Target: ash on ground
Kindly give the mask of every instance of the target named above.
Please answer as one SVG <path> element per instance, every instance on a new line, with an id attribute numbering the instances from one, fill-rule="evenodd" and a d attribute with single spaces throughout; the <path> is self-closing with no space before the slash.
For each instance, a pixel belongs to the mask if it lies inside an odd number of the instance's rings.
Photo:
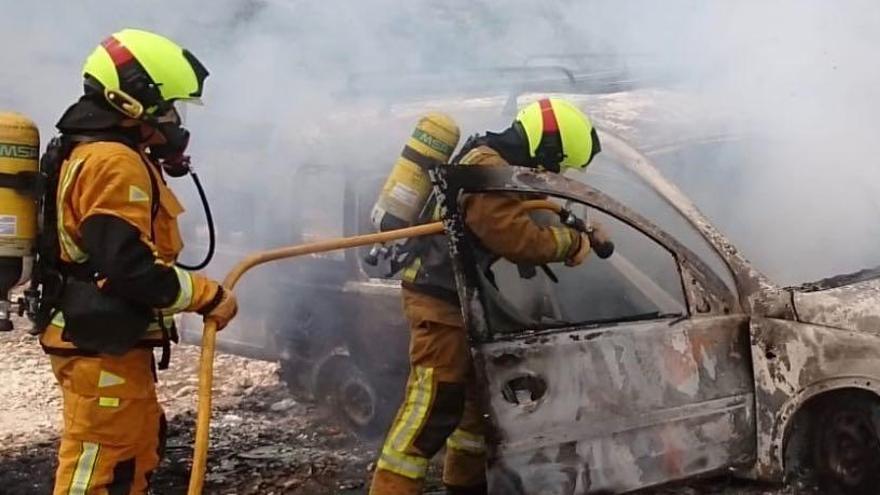
<path id="1" fill-rule="evenodd" d="M 276 364 L 219 354 L 215 361 L 214 410 L 205 494 L 297 494 L 302 495 L 366 493 L 378 445 L 365 443 L 347 431 L 326 408 L 295 400 L 279 380 Z M 19 495 L 51 493 L 61 409 L 60 394 L 49 365 L 35 338 L 20 330 L 10 333 L 0 333 L 0 376 L 3 382 L 0 409 L 0 493 Z M 170 369 L 160 373 L 159 395 L 169 420 L 169 435 L 165 458 L 153 481 L 153 493 L 165 495 L 185 494 L 190 470 L 197 395 L 199 348 L 180 344 L 174 347 Z M 724 478 L 646 491 L 640 495 L 703 494 L 746 495 L 783 495 L 789 491 L 750 485 Z M 431 490 L 439 489 L 436 463 L 432 468 Z"/>

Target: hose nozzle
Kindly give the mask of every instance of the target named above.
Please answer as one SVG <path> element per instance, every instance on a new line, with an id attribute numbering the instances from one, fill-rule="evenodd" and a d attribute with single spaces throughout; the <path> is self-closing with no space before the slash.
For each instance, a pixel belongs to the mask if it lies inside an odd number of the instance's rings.
<path id="1" fill-rule="evenodd" d="M 583 233 L 586 234 L 590 242 L 591 247 L 599 258 L 604 259 L 609 258 L 614 252 L 615 247 L 613 241 L 607 241 L 601 242 L 596 239 L 594 234 L 595 230 L 592 226 L 588 226 L 584 221 L 569 210 L 565 208 L 561 208 L 558 213 L 561 221 L 564 225 Z"/>

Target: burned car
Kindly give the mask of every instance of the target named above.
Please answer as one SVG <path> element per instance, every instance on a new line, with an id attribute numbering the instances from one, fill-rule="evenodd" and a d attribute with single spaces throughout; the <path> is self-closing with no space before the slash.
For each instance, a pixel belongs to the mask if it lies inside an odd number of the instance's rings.
<path id="1" fill-rule="evenodd" d="M 540 88 L 566 91 L 570 98 L 582 98 L 587 94 L 603 94 L 632 88 L 634 80 L 616 67 L 597 73 L 588 56 L 576 56 L 574 67 L 561 66 L 557 57 L 527 60 L 523 67 L 499 68 L 456 74 L 440 73 L 402 74 L 363 74 L 351 78 L 343 110 L 314 124 L 336 143 L 346 141 L 345 129 L 352 129 L 351 142 L 371 142 L 370 148 L 358 147 L 345 168 L 343 150 L 330 163 L 324 155 L 308 155 L 290 163 L 276 163 L 281 151 L 265 152 L 278 169 L 265 165 L 275 187 L 269 188 L 245 174 L 208 187 L 209 191 L 226 199 L 214 216 L 218 219 L 218 247 L 209 272 L 219 279 L 248 253 L 274 246 L 297 244 L 373 232 L 369 213 L 377 198 L 405 136 L 412 132 L 413 120 L 428 110 L 448 112 L 467 125 L 467 132 L 491 128 L 514 117 L 519 99 Z M 402 396 L 408 370 L 408 330 L 401 311 L 399 279 L 386 277 L 382 269 L 363 262 L 370 248 L 324 253 L 248 273 L 237 290 L 242 309 L 235 321 L 217 337 L 220 351 L 280 363 L 280 375 L 297 398 L 327 403 L 346 425 L 361 437 L 376 438 L 385 433 Z M 240 137 L 216 159 L 250 162 L 256 152 L 242 153 L 253 141 Z M 183 315 L 181 325 L 183 339 L 197 344 L 201 333 L 201 318 Z M 206 250 L 207 233 L 196 220 L 186 236 L 193 252 Z M 260 128 L 243 136 L 266 136 L 278 132 Z M 311 141 L 306 148 L 323 149 Z"/>
<path id="2" fill-rule="evenodd" d="M 675 186 L 665 180 L 649 159 L 615 136 L 603 132 L 604 162 L 588 182 L 604 183 L 612 189 L 637 182 L 640 196 L 650 189 L 667 210 L 658 203 L 639 211 L 594 186 L 565 177 L 517 168 L 486 170 L 463 167 L 439 168 L 436 176 L 466 324 L 471 336 L 474 361 L 491 424 L 489 469 L 492 494 L 558 494 L 619 493 L 690 477 L 723 471 L 768 482 L 809 475 L 824 488 L 822 493 L 875 493 L 880 444 L 877 434 L 880 351 L 880 271 L 867 271 L 795 288 L 779 288 L 752 267 Z M 580 267 L 556 269 L 556 282 L 542 274 L 529 279 L 520 279 L 515 267 L 501 260 L 493 267 L 494 283 L 476 269 L 458 202 L 464 193 L 511 192 L 549 196 L 584 218 L 601 220 L 612 231 L 617 250 L 609 260 L 592 259 Z"/>
<path id="3" fill-rule="evenodd" d="M 753 267 L 678 188 L 661 174 L 655 160 L 668 172 L 680 163 L 698 162 L 717 151 L 718 145 L 739 148 L 731 139 L 679 139 L 669 146 L 659 136 L 645 155 L 616 133 L 627 128 L 582 95 L 564 95 L 595 111 L 596 121 L 615 131 L 601 131 L 603 150 L 584 175 L 556 176 L 513 167 L 497 173 L 452 167 L 438 169 L 437 188 L 445 199 L 444 223 L 452 247 L 463 313 L 473 342 L 473 355 L 491 425 L 489 470 L 493 494 L 559 494 L 616 493 L 719 472 L 760 480 L 804 479 L 823 485 L 823 493 L 875 493 L 880 444 L 877 433 L 880 368 L 880 271 L 867 271 L 796 287 L 779 287 Z M 241 290 L 242 314 L 233 328 L 220 333 L 219 347 L 238 354 L 281 362 L 284 377 L 298 394 L 328 400 L 350 425 L 362 433 L 380 434 L 390 420 L 407 374 L 407 333 L 399 307 L 399 284 L 375 274 L 362 262 L 363 250 L 305 258 L 248 276 L 244 283 L 261 290 Z M 611 231 L 617 252 L 607 260 L 592 258 L 579 267 L 554 267 L 555 281 L 542 271 L 523 279 L 517 267 L 501 259 L 492 268 L 494 284 L 475 269 L 457 201 L 462 194 L 477 191 L 530 193 L 549 197 L 587 221 L 599 220 Z M 272 242 L 279 245 L 371 231 L 368 215 L 388 168 L 354 176 L 337 173 L 335 185 L 326 190 L 327 179 L 298 172 L 292 191 L 289 210 L 300 216 L 296 233 Z M 468 129 L 494 128 L 500 107 L 517 107 L 504 97 L 475 99 L 462 109 L 442 100 L 434 106 L 468 122 Z M 218 248 L 218 275 L 259 244 L 233 249 L 234 241 Z M 422 102 L 402 113 L 369 117 L 410 123 L 427 107 Z M 268 213 L 244 209 L 271 201 L 239 201 L 236 206 L 246 218 L 259 219 Z M 618 101 L 612 106 L 624 115 L 639 115 Z M 201 323 L 193 318 L 183 325 L 195 331 Z M 398 143 L 379 154 L 394 157 Z M 266 221 L 274 234 L 279 222 Z"/>

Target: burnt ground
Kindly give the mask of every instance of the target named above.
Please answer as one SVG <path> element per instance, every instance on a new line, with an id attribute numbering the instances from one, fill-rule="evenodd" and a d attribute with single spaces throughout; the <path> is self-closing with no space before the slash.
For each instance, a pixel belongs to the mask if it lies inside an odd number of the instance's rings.
<path id="1" fill-rule="evenodd" d="M 278 378 L 276 365 L 222 354 L 217 356 L 215 378 L 215 411 L 205 493 L 215 494 L 297 494 L 304 495 L 365 493 L 377 446 L 364 443 L 341 427 L 326 409 L 294 400 Z M 0 377 L 3 383 L 0 395 L 0 493 L 14 495 L 50 493 L 55 462 L 54 455 L 57 439 L 57 423 L 60 419 L 60 398 L 46 358 L 33 338 L 18 331 L 0 334 Z M 154 493 L 173 495 L 186 493 L 191 460 L 196 398 L 198 347 L 176 346 L 171 369 L 160 374 L 160 396 L 169 418 L 170 428 L 166 457 L 154 480 Z M 738 481 L 722 478 L 645 491 L 639 495 L 704 494 L 742 495 L 784 495 L 788 490 L 751 485 Z M 437 488 L 436 465 L 432 485 Z"/>

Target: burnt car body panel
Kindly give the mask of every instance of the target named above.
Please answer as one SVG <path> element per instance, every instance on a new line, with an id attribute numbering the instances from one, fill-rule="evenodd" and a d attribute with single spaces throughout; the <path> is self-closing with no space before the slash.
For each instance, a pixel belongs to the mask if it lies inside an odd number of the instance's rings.
<path id="1" fill-rule="evenodd" d="M 841 329 L 868 333 L 880 336 L 880 306 L 877 302 L 880 298 L 880 279 L 872 278 L 840 286 L 832 287 L 822 290 L 793 290 L 793 303 L 799 321 Z M 875 272 L 869 274 L 878 277 Z"/>
<path id="2" fill-rule="evenodd" d="M 754 475 L 761 479 L 774 480 L 782 477 L 786 468 L 784 464 L 784 448 L 789 435 L 792 418 L 806 402 L 822 393 L 843 389 L 860 389 L 880 394 L 880 366 L 877 359 L 880 342 L 875 334 L 850 331 L 818 325 L 800 323 L 795 321 L 755 317 L 751 323 L 752 346 L 755 374 L 755 393 L 757 406 L 758 441 L 757 460 Z"/>
<path id="3" fill-rule="evenodd" d="M 793 419 L 809 399 L 828 391 L 857 388 L 880 395 L 880 362 L 875 357 L 880 349 L 880 282 L 873 273 L 796 289 L 778 288 L 756 270 L 644 156 L 604 132 L 603 140 L 622 151 L 623 163 L 659 193 L 702 234 L 723 259 L 730 274 L 715 274 L 698 256 L 642 216 L 590 186 L 560 176 L 517 167 L 483 170 L 461 167 L 437 168 L 434 177 L 454 265 L 483 401 L 491 422 L 490 474 L 492 493 L 586 494 L 604 490 L 622 492 L 720 470 L 733 470 L 745 476 L 780 482 L 786 472 L 784 453 Z M 474 242 L 465 228 L 460 205 L 462 195 L 477 192 L 513 192 L 579 202 L 619 219 L 668 250 L 676 260 L 687 305 L 686 314 L 629 321 L 540 326 L 512 317 L 502 325 L 497 324 L 504 289 L 493 288 L 475 267 Z M 727 275 L 735 280 L 733 291 L 721 280 Z"/>
<path id="4" fill-rule="evenodd" d="M 754 451 L 754 405 L 749 367 L 747 322 L 739 316 L 719 316 L 675 323 L 675 318 L 537 335 L 521 341 L 488 343 L 477 347 L 476 361 L 485 378 L 492 418 L 499 433 L 494 443 L 496 456 L 502 460 L 504 481 L 496 479 L 492 483 L 524 487 L 520 493 L 555 493 L 578 494 L 600 488 L 621 491 L 750 462 Z"/>
<path id="5" fill-rule="evenodd" d="M 447 228 L 458 256 L 460 297 L 468 302 L 464 311 L 476 343 L 473 350 L 477 373 L 485 386 L 483 398 L 495 430 L 491 476 L 495 492 L 526 493 L 586 493 L 598 489 L 626 490 L 748 463 L 754 452 L 754 405 L 747 319 L 739 308 L 736 295 L 692 252 L 639 215 L 587 185 L 553 175 L 512 167 L 495 169 L 451 168 L 438 172 L 438 183 L 444 184 Z M 488 289 L 465 259 L 474 251 L 462 223 L 456 199 L 466 192 L 522 192 L 582 202 L 626 222 L 675 254 L 688 304 L 684 314 L 664 318 L 546 330 L 524 328 L 514 337 L 502 332 L 486 316 Z"/>

